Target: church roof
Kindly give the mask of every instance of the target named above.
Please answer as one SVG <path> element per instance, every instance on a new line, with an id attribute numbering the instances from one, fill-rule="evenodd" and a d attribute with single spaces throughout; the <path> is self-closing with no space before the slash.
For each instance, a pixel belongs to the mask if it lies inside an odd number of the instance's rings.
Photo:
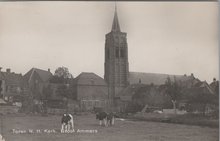
<path id="1" fill-rule="evenodd" d="M 163 74 L 155 73 L 151 73 L 135 72 L 130 72 L 129 75 L 129 83 L 132 84 L 139 83 L 141 82 L 143 84 L 148 84 L 148 85 L 153 83 L 155 85 L 160 85 L 165 84 L 165 80 L 166 81 L 169 76 L 172 82 L 173 81 L 175 76 L 177 81 L 190 81 L 195 78 L 193 77 L 195 76 L 190 75 L 192 76 L 177 75 Z"/>
<path id="2" fill-rule="evenodd" d="M 117 14 L 117 10 L 115 7 L 114 20 L 113 18 L 112 31 L 118 32 L 117 31 L 121 32 L 120 31 L 120 27 L 118 18 Z"/>
<path id="3" fill-rule="evenodd" d="M 104 79 L 94 73 L 90 72 L 82 72 L 81 74 L 77 76 L 74 80 L 74 84 L 77 85 L 100 85 L 104 86 L 102 85 L 106 86 L 107 84 Z"/>

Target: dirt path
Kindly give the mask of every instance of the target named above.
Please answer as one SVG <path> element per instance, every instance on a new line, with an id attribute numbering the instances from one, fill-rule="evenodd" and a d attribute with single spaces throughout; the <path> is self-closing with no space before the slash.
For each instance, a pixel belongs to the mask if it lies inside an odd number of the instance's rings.
<path id="1" fill-rule="evenodd" d="M 6 139 L 6 141 L 61 141 L 99 141 L 218 141 L 219 136 L 218 132 L 219 130 L 215 128 L 202 127 L 196 126 L 183 125 L 162 123 L 151 122 L 133 121 L 123 121 L 117 120 L 116 125 L 109 127 L 102 127 L 98 125 L 98 121 L 95 120 L 95 115 L 88 115 L 84 116 L 75 116 L 75 133 L 68 133 L 64 134 L 60 133 L 60 116 L 50 116 L 46 117 L 38 116 L 15 116 L 2 119 L 4 120 L 3 127 L 3 135 Z M 28 133 L 29 129 L 34 131 L 32 133 Z M 21 131 L 23 133 L 17 133 Z"/>

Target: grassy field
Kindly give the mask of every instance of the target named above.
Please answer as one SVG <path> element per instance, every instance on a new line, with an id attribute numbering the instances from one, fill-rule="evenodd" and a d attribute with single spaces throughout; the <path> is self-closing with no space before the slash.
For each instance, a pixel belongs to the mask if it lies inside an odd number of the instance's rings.
<path id="1" fill-rule="evenodd" d="M 157 122 L 139 121 L 133 121 L 127 120 L 123 121 L 119 120 L 116 120 L 116 125 L 109 127 L 98 126 L 98 120 L 95 120 L 95 115 L 88 115 L 74 116 L 75 123 L 75 127 L 76 131 L 80 128 L 81 132 L 69 133 L 60 133 L 60 116 L 38 116 L 12 115 L 8 117 L 4 117 L 1 123 L 3 126 L 3 131 L 0 131 L 6 139 L 6 141 L 74 141 L 136 141 L 218 141 L 219 135 L 219 129 L 217 128 L 202 127 L 176 124 L 161 123 Z M 13 129 L 17 131 L 28 131 L 29 128 L 35 132 L 33 133 L 13 133 Z M 39 133 L 36 133 L 38 129 Z M 90 133 L 86 132 L 90 130 Z"/>
<path id="2" fill-rule="evenodd" d="M 149 113 L 141 113 L 133 115 L 132 115 L 125 117 L 131 120 L 144 121 L 164 122 L 169 123 L 183 124 L 188 125 L 194 125 L 210 127 L 215 128 L 219 128 L 219 120 L 216 118 L 214 119 L 210 117 L 196 114 L 187 114 L 181 115 L 167 114 Z"/>

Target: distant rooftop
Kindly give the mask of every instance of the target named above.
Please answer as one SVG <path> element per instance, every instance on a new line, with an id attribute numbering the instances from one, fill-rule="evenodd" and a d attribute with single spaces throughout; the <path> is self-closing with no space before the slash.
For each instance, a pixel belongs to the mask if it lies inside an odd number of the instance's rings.
<path id="1" fill-rule="evenodd" d="M 189 80 L 194 79 L 194 78 L 193 74 L 189 75 L 190 76 L 182 75 L 174 75 L 168 74 L 152 73 L 136 72 L 130 72 L 129 75 L 129 80 L 130 84 L 135 84 L 140 83 L 149 85 L 153 83 L 155 85 L 160 85 L 165 84 L 165 82 L 169 76 L 171 80 L 172 81 L 173 81 L 175 76 L 177 81 L 185 81 Z"/>
<path id="2" fill-rule="evenodd" d="M 23 78 L 21 74 L 18 74 L 10 71 L 12 70 L 8 69 L 7 68 L 6 72 L 4 72 L 0 70 L 0 80 L 5 80 L 6 85 L 23 85 L 24 83 Z"/>
<path id="3" fill-rule="evenodd" d="M 52 77 L 52 73 L 49 71 L 44 70 L 36 68 L 33 68 L 27 72 L 24 76 L 24 77 L 28 82 L 31 78 L 32 79 L 33 74 L 36 73 L 40 78 L 43 82 L 50 81 L 48 80 Z"/>
<path id="4" fill-rule="evenodd" d="M 105 85 L 103 86 L 107 85 L 107 84 L 104 79 L 97 75 L 97 74 L 90 72 L 83 72 L 79 74 L 74 80 L 74 84 L 81 85 Z"/>

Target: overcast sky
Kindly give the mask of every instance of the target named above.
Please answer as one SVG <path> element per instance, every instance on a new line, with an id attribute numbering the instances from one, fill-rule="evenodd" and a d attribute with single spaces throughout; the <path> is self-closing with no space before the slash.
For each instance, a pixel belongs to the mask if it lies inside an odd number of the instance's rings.
<path id="1" fill-rule="evenodd" d="M 75 77 L 82 72 L 93 72 L 103 77 L 104 73 L 104 54 L 105 34 L 110 33 L 114 12 L 114 2 L 69 2 L 0 2 L 0 65 L 3 69 L 10 68 L 14 72 L 24 74 L 33 67 L 47 70 L 49 67 L 53 73 L 58 66 L 66 66 Z M 117 2 L 120 26 L 122 31 L 127 32 L 127 36 L 129 61 L 129 71 L 144 72 L 189 75 L 194 72 L 194 76 L 202 80 L 212 81 L 213 77 L 219 78 L 218 63 L 219 58 L 218 43 L 218 2 Z"/>

